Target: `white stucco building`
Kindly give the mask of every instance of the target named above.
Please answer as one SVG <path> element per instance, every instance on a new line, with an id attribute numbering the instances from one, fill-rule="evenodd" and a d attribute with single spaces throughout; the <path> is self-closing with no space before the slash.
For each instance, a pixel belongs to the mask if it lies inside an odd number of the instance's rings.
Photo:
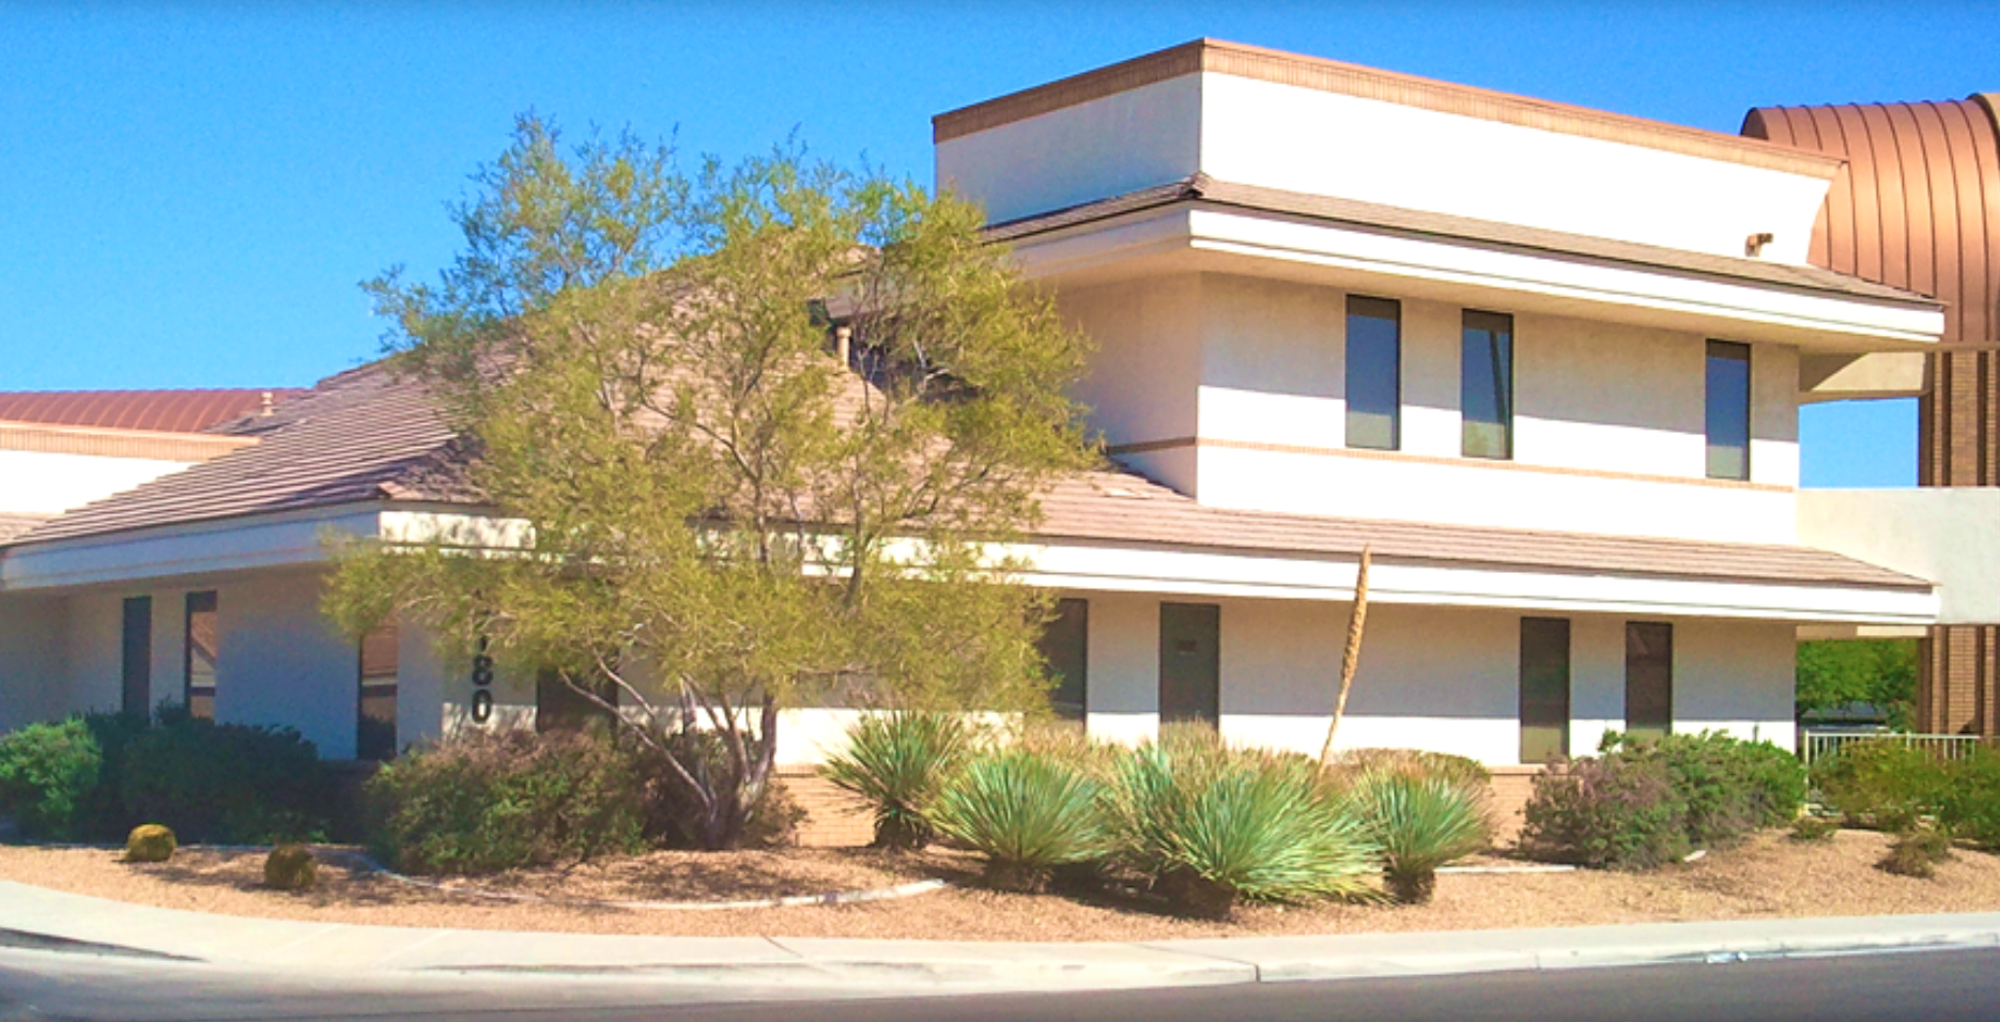
<path id="1" fill-rule="evenodd" d="M 1824 634 L 2000 620 L 2000 585 L 1949 552 L 1997 542 L 1983 502 L 1799 492 L 1797 409 L 1802 401 L 1908 392 L 1945 326 L 1936 300 L 1806 265 L 1806 244 L 1839 159 L 1767 143 L 1233 44 L 1200 41 L 937 117 L 937 181 L 985 204 L 992 234 L 1099 346 L 1082 394 L 1118 468 L 1067 481 L 1048 496 L 1027 582 L 1059 589 L 1068 602 L 1048 644 L 1066 705 L 1097 735 L 1139 738 L 1167 717 L 1210 718 L 1231 738 L 1316 751 L 1325 732 L 1361 550 L 1373 549 L 1369 627 L 1341 745 L 1430 747 L 1509 768 L 1594 748 L 1604 729 L 1715 727 L 1791 745 L 1795 640 L 1803 626 Z M 328 529 L 391 537 L 467 510 L 432 471 L 451 439 L 420 390 L 364 367 L 281 405 L 231 452 L 55 518 L 0 548 L 0 729 L 78 709 L 204 698 L 219 719 L 296 725 L 330 758 L 366 756 L 467 723 L 527 718 L 538 703 L 533 679 L 481 679 L 438 660 L 415 628 L 359 649 L 316 613 Z M 811 762 L 839 728 L 839 712 L 802 711 L 783 726 L 780 763 Z"/>

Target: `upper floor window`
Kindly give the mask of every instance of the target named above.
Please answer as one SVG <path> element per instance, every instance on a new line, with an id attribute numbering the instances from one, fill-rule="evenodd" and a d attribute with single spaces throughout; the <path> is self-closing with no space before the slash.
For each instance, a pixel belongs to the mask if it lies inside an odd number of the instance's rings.
<path id="1" fill-rule="evenodd" d="M 1513 383 L 1512 318 L 1506 315 L 1470 310 L 1463 312 L 1461 372 L 1462 456 L 1504 460 L 1512 458 Z"/>
<path id="2" fill-rule="evenodd" d="M 1707 342 L 1706 381 L 1706 473 L 1709 478 L 1747 480 L 1750 474 L 1749 444 L 1750 424 L 1750 346 L 1743 344 L 1711 340 Z"/>
<path id="3" fill-rule="evenodd" d="M 1352 296 L 1347 299 L 1346 343 L 1346 443 L 1347 447 L 1392 450 L 1399 448 L 1400 391 L 1400 304 L 1392 300 Z"/>

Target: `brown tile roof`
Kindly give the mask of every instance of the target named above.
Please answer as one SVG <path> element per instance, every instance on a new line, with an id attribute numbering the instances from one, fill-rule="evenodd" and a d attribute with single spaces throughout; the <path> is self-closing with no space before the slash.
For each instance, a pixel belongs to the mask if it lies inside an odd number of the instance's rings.
<path id="1" fill-rule="evenodd" d="M 1060 482 L 1044 496 L 1044 520 L 1031 532 L 1038 537 L 1159 547 L 1319 555 L 1354 555 L 1367 543 L 1385 560 L 1701 579 L 1928 590 L 1929 583 L 1825 552 L 1806 548 L 1561 534 L 1213 509 L 1128 471 L 1097 471 Z M 262 442 L 64 514 L 15 542 L 37 543 L 181 523 L 367 501 L 477 503 L 460 470 L 462 451 L 421 384 L 393 376 L 379 363 L 330 378 L 268 417 L 243 420 L 235 429 L 261 433 Z"/>
<path id="2" fill-rule="evenodd" d="M 1942 307 L 1935 299 L 1826 269 L 1715 255 L 1304 193 L 1219 181 L 1203 173 L 1189 178 L 1117 196 L 988 226 L 987 236 L 996 241 L 1011 241 L 1129 214 L 1185 203 L 1290 215 L 1402 235 L 1442 238 L 1512 250 L 1563 255 L 1614 263 L 1929 308 Z"/>
<path id="3" fill-rule="evenodd" d="M 261 439 L 256 444 L 78 508 L 15 540 L 19 543 L 37 543 L 141 528 L 383 499 L 446 500 L 468 497 L 450 466 L 453 436 L 422 385 L 392 376 L 383 364 L 377 363 L 328 378 L 303 395 L 277 405 L 271 416 L 253 416 L 222 425 L 219 432 Z"/>
<path id="4" fill-rule="evenodd" d="M 932 135 L 938 143 L 1189 74 L 1212 72 L 1560 133 L 1829 179 L 1839 168 L 1838 160 L 1821 154 L 1705 130 L 1294 53 L 1204 38 L 935 116 Z M 1301 124 L 1296 130 L 1313 131 L 1313 125 Z"/>
<path id="5" fill-rule="evenodd" d="M 1617 575 L 1930 591 L 1931 583 L 1825 551 L 1804 547 L 1607 536 L 1286 514 L 1213 508 L 1129 472 L 1093 472 L 1059 484 L 1043 498 L 1043 521 L 1033 531 L 1039 537 L 1162 547 L 1298 554 L 1358 556 L 1366 544 L 1383 560 Z"/>
<path id="6" fill-rule="evenodd" d="M 48 391 L 0 393 L 0 420 L 59 425 L 186 433 L 203 431 L 221 423 L 260 411 L 266 393 L 277 403 L 305 392 L 297 389 L 197 389 L 187 390 Z"/>
<path id="7" fill-rule="evenodd" d="M 0 543 L 4 543 L 12 538 L 23 534 L 38 525 L 49 520 L 52 516 L 47 515 L 7 512 L 0 512 Z"/>

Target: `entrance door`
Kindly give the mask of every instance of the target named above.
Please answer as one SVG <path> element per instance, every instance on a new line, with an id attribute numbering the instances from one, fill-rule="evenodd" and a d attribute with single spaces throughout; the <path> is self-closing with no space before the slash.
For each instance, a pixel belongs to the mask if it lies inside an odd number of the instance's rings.
<path id="1" fill-rule="evenodd" d="M 1218 605 L 1162 603 L 1160 608 L 1159 707 L 1161 723 L 1192 720 L 1215 724 L 1219 715 L 1219 609 Z"/>

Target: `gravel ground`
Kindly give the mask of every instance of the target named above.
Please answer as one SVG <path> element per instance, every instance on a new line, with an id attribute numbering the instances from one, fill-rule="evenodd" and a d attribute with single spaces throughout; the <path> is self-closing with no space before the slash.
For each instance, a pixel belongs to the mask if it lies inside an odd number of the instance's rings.
<path id="1" fill-rule="evenodd" d="M 996 940 L 1136 940 L 1210 936 L 1556 926 L 1688 920 L 2000 910 L 2000 855 L 1962 849 L 1928 881 L 1894 876 L 1872 868 L 1888 844 L 1881 834 L 1843 830 L 1830 841 L 1802 844 L 1770 832 L 1741 847 L 1656 873 L 1469 874 L 1440 876 L 1435 902 L 1420 908 L 1375 904 L 1247 907 L 1228 924 L 1172 919 L 1143 897 L 1100 894 L 1085 897 L 1006 895 L 963 886 L 895 901 L 831 907 L 705 911 L 636 911 L 574 905 L 497 903 L 407 886 L 328 861 L 319 890 L 295 896 L 260 889 L 262 855 L 187 849 L 166 865 L 126 865 L 110 850 L 0 846 L 0 878 L 157 906 L 241 915 L 383 925 L 621 933 Z M 661 900 L 757 898 L 884 886 L 932 875 L 969 882 L 977 863 L 948 851 L 898 858 L 862 850 L 804 849 L 780 853 L 660 854 L 604 864 L 521 872 L 478 881 L 486 888 L 569 897 Z"/>

